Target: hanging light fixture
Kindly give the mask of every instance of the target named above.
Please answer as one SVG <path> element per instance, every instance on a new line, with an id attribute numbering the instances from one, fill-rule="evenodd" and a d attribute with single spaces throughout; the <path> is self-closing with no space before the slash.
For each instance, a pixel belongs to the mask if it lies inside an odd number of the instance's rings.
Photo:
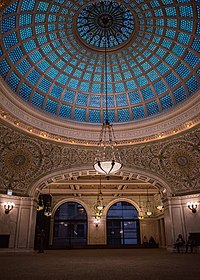
<path id="1" fill-rule="evenodd" d="M 140 199 L 140 194 L 139 196 L 139 209 L 138 218 L 139 220 L 143 220 L 144 218 L 144 217 L 143 213 Z"/>
<path id="2" fill-rule="evenodd" d="M 146 206 L 147 212 L 146 210 L 145 214 L 150 217 L 153 213 L 152 214 L 151 208 L 151 204 L 149 199 L 148 188 L 147 191 L 147 197 Z"/>
<path id="3" fill-rule="evenodd" d="M 48 217 L 50 217 L 52 215 L 51 208 L 51 201 L 50 197 L 51 199 L 50 188 L 50 184 L 49 186 L 49 195 L 47 203 L 44 211 L 44 215 Z"/>
<path id="4" fill-rule="evenodd" d="M 39 196 L 39 198 L 37 206 L 37 211 L 40 211 L 44 209 L 44 205 L 43 198 L 42 196 Z"/>
<path id="5" fill-rule="evenodd" d="M 160 211 L 161 213 L 164 209 L 164 205 L 163 207 L 161 192 L 160 191 L 158 197 L 159 195 L 159 203 L 156 207 L 156 209 Z"/>
<path id="6" fill-rule="evenodd" d="M 103 195 L 101 191 L 101 174 L 100 177 L 100 183 L 98 188 L 97 201 L 94 207 L 95 213 L 95 221 L 94 221 L 97 226 L 100 222 L 101 217 L 103 213 L 103 210 L 105 206 L 103 204 Z"/>
<path id="7" fill-rule="evenodd" d="M 121 169 L 122 165 L 119 152 L 115 146 L 116 144 L 116 140 L 112 124 L 110 124 L 108 114 L 108 93 L 107 70 L 107 45 L 109 42 L 107 34 L 108 29 L 113 25 L 113 17 L 109 14 L 109 10 L 101 15 L 98 19 L 98 23 L 100 27 L 104 30 L 104 56 L 105 62 L 104 66 L 105 82 L 105 103 L 106 107 L 105 116 L 105 121 L 103 122 L 100 134 L 99 141 L 98 146 L 99 144 L 99 149 L 97 152 L 94 165 L 94 169 L 98 172 L 108 175 L 108 174 L 115 173 Z"/>

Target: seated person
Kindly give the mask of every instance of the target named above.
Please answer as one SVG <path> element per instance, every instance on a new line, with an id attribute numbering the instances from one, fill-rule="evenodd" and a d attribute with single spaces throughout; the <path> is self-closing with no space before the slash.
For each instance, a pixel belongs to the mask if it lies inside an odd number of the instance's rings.
<path id="1" fill-rule="evenodd" d="M 189 235 L 186 243 L 186 254 L 188 251 L 189 246 L 190 247 L 190 251 L 192 254 L 193 250 L 193 247 L 194 243 L 191 235 Z"/>
<path id="2" fill-rule="evenodd" d="M 148 247 L 149 243 L 148 244 L 148 240 L 146 236 L 144 236 L 143 239 L 143 245 L 144 247 Z"/>
<path id="3" fill-rule="evenodd" d="M 179 234 L 176 240 L 176 243 L 174 245 L 176 249 L 177 247 L 177 252 L 180 253 L 180 249 L 185 243 L 185 242 L 181 234 Z"/>
<path id="4" fill-rule="evenodd" d="M 149 240 L 149 247 L 156 248 L 154 247 L 158 247 L 157 246 L 155 239 L 151 236 Z"/>

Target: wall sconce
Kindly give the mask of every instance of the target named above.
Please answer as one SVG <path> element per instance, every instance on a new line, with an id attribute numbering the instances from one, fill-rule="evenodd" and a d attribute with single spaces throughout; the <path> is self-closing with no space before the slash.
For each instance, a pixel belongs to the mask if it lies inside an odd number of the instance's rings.
<path id="1" fill-rule="evenodd" d="M 4 202 L 3 207 L 4 205 L 5 213 L 5 214 L 9 214 L 9 213 L 15 206 L 16 205 L 12 202 Z"/>
<path id="2" fill-rule="evenodd" d="M 196 213 L 197 209 L 197 207 L 198 203 L 196 202 L 188 202 L 187 204 L 188 208 L 193 212 L 191 213 Z"/>
<path id="3" fill-rule="evenodd" d="M 161 212 L 164 210 L 164 206 L 160 204 L 161 205 L 159 205 L 155 208 Z"/>

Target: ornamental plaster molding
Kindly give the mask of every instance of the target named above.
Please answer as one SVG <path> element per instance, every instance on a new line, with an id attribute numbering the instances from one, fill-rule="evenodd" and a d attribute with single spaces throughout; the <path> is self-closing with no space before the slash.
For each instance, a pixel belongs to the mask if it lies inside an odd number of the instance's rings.
<path id="1" fill-rule="evenodd" d="M 76 178 L 88 170 L 92 170 L 94 160 L 96 151 L 95 147 L 84 147 L 52 143 L 29 136 L 5 126 L 0 126 L 0 155 L 1 159 L 0 172 L 0 191 L 4 194 L 11 183 L 14 194 L 26 196 L 35 196 L 35 190 L 39 191 L 53 181 L 58 181 L 62 179 L 62 176 L 69 176 Z M 123 164 L 123 168 L 120 174 L 124 177 L 136 176 L 137 179 L 149 182 L 160 189 L 166 184 L 169 187 L 168 194 L 174 195 L 196 193 L 200 193 L 200 128 L 197 128 L 181 136 L 149 144 L 134 145 L 119 148 Z M 40 180 L 41 185 L 37 185 Z"/>
<path id="2" fill-rule="evenodd" d="M 13 95 L 8 87 L 2 79 L 0 79 L 0 115 L 2 119 L 24 131 L 40 137 L 59 142 L 71 143 L 87 145 L 97 145 L 98 140 L 101 127 L 101 124 L 96 125 L 70 121 L 71 120 L 66 120 L 43 113 L 43 112 L 33 108 L 18 97 Z M 119 145 L 125 145 L 135 143 L 139 143 L 152 141 L 171 136 L 177 133 L 182 132 L 200 123 L 200 90 L 186 101 L 165 113 L 161 113 L 154 117 L 150 117 L 146 119 L 127 123 L 115 124 L 115 134 Z"/>

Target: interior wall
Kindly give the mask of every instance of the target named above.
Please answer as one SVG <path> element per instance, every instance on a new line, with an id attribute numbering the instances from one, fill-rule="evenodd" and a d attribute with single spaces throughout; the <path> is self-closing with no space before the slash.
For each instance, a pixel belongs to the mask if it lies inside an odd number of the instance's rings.
<path id="1" fill-rule="evenodd" d="M 105 208 L 99 226 L 98 224 L 98 228 L 94 223 L 95 217 L 94 206 L 96 202 L 96 197 L 74 198 L 73 197 L 69 198 L 63 198 L 58 196 L 54 196 L 52 200 L 53 204 L 53 214 L 54 214 L 59 205 L 68 201 L 74 201 L 80 203 L 86 210 L 88 217 L 88 245 L 107 245 L 107 237 L 106 218 L 107 212 L 111 206 L 115 203 L 119 201 L 125 201 L 130 203 L 135 206 L 137 210 L 139 210 L 138 197 L 132 197 L 126 198 L 126 197 L 115 199 L 117 198 L 104 198 L 104 204 Z M 155 239 L 156 243 L 160 243 L 160 242 L 164 237 L 164 232 L 159 231 L 159 220 L 163 215 L 163 213 L 158 213 L 152 203 L 152 207 L 155 209 L 153 217 L 148 217 L 146 216 L 144 220 L 140 220 L 140 236 L 141 244 L 143 239 L 144 235 L 149 239 L 151 236 Z M 50 230 L 51 234 L 50 243 L 52 246 L 53 238 L 53 225 L 54 227 L 53 219 L 53 215 L 51 218 L 51 228 Z M 145 205 L 145 199 L 144 201 L 142 201 Z"/>
<path id="2" fill-rule="evenodd" d="M 179 197 L 172 197 L 167 200 L 164 205 L 165 207 L 164 216 L 166 236 L 166 240 L 167 248 L 168 250 L 172 250 L 173 246 L 174 243 L 177 238 L 178 234 L 182 234 L 183 237 L 186 242 L 189 233 L 200 233 L 200 211 L 199 207 L 200 203 L 200 194 L 197 195 L 190 195 Z M 194 213 L 188 208 L 187 203 L 192 201 L 198 203 L 197 209 L 196 213 Z"/>
<path id="3" fill-rule="evenodd" d="M 29 197 L 21 197 L 5 195 L 0 195 L 0 235 L 9 235 L 9 243 L 8 248 L 13 249 L 33 249 L 35 234 L 36 212 L 36 201 Z M 9 214 L 5 214 L 4 206 L 2 205 L 6 202 L 13 202 L 15 205 L 13 209 Z"/>

